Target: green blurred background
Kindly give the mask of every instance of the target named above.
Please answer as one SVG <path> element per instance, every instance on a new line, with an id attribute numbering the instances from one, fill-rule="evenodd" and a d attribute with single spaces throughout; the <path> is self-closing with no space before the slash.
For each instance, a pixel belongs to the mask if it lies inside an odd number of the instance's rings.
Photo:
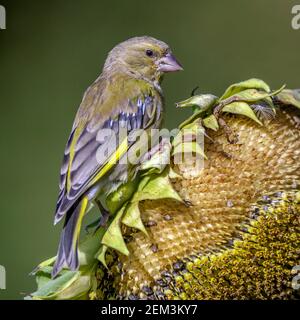
<path id="1" fill-rule="evenodd" d="M 218 95 L 231 83 L 253 77 L 263 78 L 274 89 L 286 82 L 289 88 L 300 87 L 300 30 L 293 30 L 291 26 L 291 7 L 299 1 L 279 0 L 216 0 L 112 1 L 91 0 L 35 1 L 0 0 L 0 4 L 5 6 L 7 11 L 7 30 L 0 30 L 0 100 L 1 138 L 0 264 L 6 267 L 7 275 L 7 290 L 0 290 L 0 299 L 20 299 L 35 288 L 34 278 L 28 276 L 29 272 L 41 261 L 55 254 L 61 226 L 53 227 L 53 215 L 58 189 L 58 175 L 64 147 L 72 124 L 73 118 L 85 89 L 99 74 L 107 52 L 118 42 L 136 35 L 151 35 L 169 43 L 177 57 L 184 66 L 184 72 L 168 75 L 163 84 L 167 103 L 166 126 L 173 128 L 188 115 L 188 111 L 176 110 L 173 103 L 189 96 L 192 89 L 199 84 L 200 92 L 210 92 Z"/>

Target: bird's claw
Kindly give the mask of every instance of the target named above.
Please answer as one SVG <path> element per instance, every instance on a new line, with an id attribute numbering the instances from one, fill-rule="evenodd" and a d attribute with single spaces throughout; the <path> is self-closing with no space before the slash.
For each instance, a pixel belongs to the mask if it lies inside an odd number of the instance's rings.
<path id="1" fill-rule="evenodd" d="M 85 229 L 86 234 L 89 234 L 90 229 L 97 228 L 99 226 L 101 218 L 98 218 L 98 219 L 89 224 L 85 226 L 84 231 Z"/>
<path id="2" fill-rule="evenodd" d="M 101 227 L 106 227 L 109 216 L 109 213 L 107 212 L 105 212 L 102 216 L 93 222 L 87 225 L 84 229 L 87 235 L 88 234 L 90 233 L 90 229 L 94 229 L 95 231 L 95 232 Z"/>
<path id="3" fill-rule="evenodd" d="M 109 217 L 109 211 L 106 210 L 101 204 L 101 202 L 96 200 L 97 201 L 95 201 L 98 206 L 101 213 L 101 216 L 93 222 L 89 224 L 85 227 L 85 231 L 88 235 L 90 229 L 92 229 L 94 228 L 96 232 L 100 227 L 106 227 Z"/>

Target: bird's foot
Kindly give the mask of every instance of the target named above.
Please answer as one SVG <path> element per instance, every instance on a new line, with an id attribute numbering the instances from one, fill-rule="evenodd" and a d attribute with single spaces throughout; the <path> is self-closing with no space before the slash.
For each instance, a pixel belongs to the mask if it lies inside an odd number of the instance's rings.
<path id="1" fill-rule="evenodd" d="M 86 226 L 85 227 L 85 231 L 88 235 L 89 234 L 91 229 L 94 229 L 95 231 L 95 232 L 101 227 L 106 227 L 109 216 L 109 212 L 107 211 L 103 212 L 105 213 L 101 212 L 102 216 Z"/>
<path id="2" fill-rule="evenodd" d="M 99 220 L 100 220 L 99 223 L 99 227 L 106 227 L 109 217 L 109 212 L 106 210 L 102 212 L 102 215 Z"/>
<path id="3" fill-rule="evenodd" d="M 90 229 L 95 229 L 96 232 L 100 227 L 106 227 L 109 217 L 109 211 L 104 208 L 99 200 L 95 200 L 95 202 L 97 205 L 99 209 L 101 214 L 100 218 L 96 219 L 96 220 L 89 224 L 85 227 L 85 232 L 88 233 Z"/>
<path id="4" fill-rule="evenodd" d="M 89 234 L 91 229 L 98 228 L 100 223 L 101 218 L 98 218 L 98 219 L 87 225 L 86 225 L 84 229 L 87 234 Z"/>
<path id="5" fill-rule="evenodd" d="M 108 224 L 107 223 L 109 216 L 109 211 L 105 209 L 99 200 L 96 200 L 96 203 L 101 213 L 101 215 L 98 228 L 100 227 L 104 227 Z"/>

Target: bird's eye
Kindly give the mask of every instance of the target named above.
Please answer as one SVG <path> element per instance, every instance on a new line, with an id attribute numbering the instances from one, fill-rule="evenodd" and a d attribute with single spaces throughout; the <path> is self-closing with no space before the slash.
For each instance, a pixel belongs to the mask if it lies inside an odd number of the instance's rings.
<path id="1" fill-rule="evenodd" d="M 146 49 L 146 55 L 150 57 L 152 57 L 154 53 L 153 52 L 153 51 L 148 49 L 147 51 Z"/>

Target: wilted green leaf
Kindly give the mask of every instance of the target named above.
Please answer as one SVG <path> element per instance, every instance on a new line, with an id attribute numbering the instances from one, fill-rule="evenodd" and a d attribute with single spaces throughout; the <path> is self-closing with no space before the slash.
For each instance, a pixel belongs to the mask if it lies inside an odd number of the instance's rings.
<path id="1" fill-rule="evenodd" d="M 174 156 L 180 154 L 184 155 L 186 153 L 193 153 L 197 154 L 206 159 L 208 159 L 207 158 L 203 150 L 200 145 L 196 142 L 194 141 L 190 141 L 192 142 L 188 142 L 180 144 L 174 147 L 172 154 L 172 156 Z"/>
<path id="2" fill-rule="evenodd" d="M 204 129 L 202 126 L 200 121 L 197 120 L 193 122 L 184 126 L 184 127 L 179 133 L 181 132 L 185 134 L 189 132 L 188 131 L 195 133 L 195 134 L 204 133 L 205 130 Z"/>
<path id="3" fill-rule="evenodd" d="M 126 207 L 126 205 L 124 205 L 117 213 L 113 220 L 110 224 L 105 233 L 102 239 L 101 243 L 107 246 L 120 252 L 125 255 L 129 255 L 129 252 L 124 241 L 123 236 L 121 230 L 121 220 Z"/>
<path id="4" fill-rule="evenodd" d="M 176 107 L 184 108 L 187 107 L 197 107 L 200 112 L 200 110 L 203 112 L 209 109 L 218 99 L 219 98 L 211 94 L 202 94 L 200 95 L 196 95 L 189 98 L 183 101 L 176 103 Z"/>
<path id="5" fill-rule="evenodd" d="M 37 288 L 38 290 L 42 288 L 45 284 L 51 280 L 51 277 L 52 267 L 48 266 L 49 267 L 45 267 L 37 272 L 36 277 Z"/>
<path id="6" fill-rule="evenodd" d="M 215 116 L 213 115 L 211 115 L 203 119 L 203 125 L 208 128 L 213 129 L 211 130 L 217 131 L 219 128 L 218 122 Z"/>
<path id="7" fill-rule="evenodd" d="M 111 214 L 115 214 L 124 204 L 124 203 L 128 201 L 133 194 L 137 188 L 138 184 L 138 180 L 134 179 L 133 181 L 130 181 L 122 185 L 114 192 L 109 195 L 106 199 L 106 204 L 108 209 Z"/>
<path id="8" fill-rule="evenodd" d="M 152 200 L 168 198 L 174 199 L 178 201 L 182 202 L 182 200 L 178 194 L 173 188 L 171 183 L 169 179 L 169 170 L 167 167 L 162 174 L 153 174 L 145 176 L 141 181 L 138 189 L 129 203 L 126 208 L 124 216 L 121 222 L 126 225 L 137 229 L 148 235 L 148 234 L 142 222 L 139 207 L 139 202 L 143 200 Z"/>
<path id="9" fill-rule="evenodd" d="M 80 272 L 76 271 L 67 271 L 55 279 L 53 279 L 50 281 L 44 283 L 37 291 L 32 294 L 33 298 L 40 299 L 53 299 L 57 296 L 66 288 L 74 282 L 80 276 Z"/>
<path id="10" fill-rule="evenodd" d="M 88 293 L 91 288 L 94 278 L 95 280 L 94 272 L 90 272 L 92 273 L 80 273 L 80 275 L 71 285 L 67 287 L 56 296 L 57 301 L 58 300 L 67 300 L 74 299 L 78 300 L 83 299 L 87 299 L 88 297 Z"/>
<path id="11" fill-rule="evenodd" d="M 191 124 L 195 122 L 198 122 L 198 118 L 201 118 L 202 111 L 197 111 L 199 112 L 196 112 L 191 116 L 180 124 L 179 127 L 180 130 Z"/>
<path id="12" fill-rule="evenodd" d="M 237 93 L 230 97 L 222 101 L 222 102 L 225 106 L 228 102 L 228 104 L 232 102 L 232 99 L 235 99 L 235 101 L 254 102 L 266 99 L 277 94 L 282 91 L 285 86 L 282 86 L 281 88 L 277 90 L 270 93 L 267 93 L 263 91 L 259 91 L 255 89 L 247 89 L 238 93 Z"/>
<path id="13" fill-rule="evenodd" d="M 245 90 L 246 89 L 256 89 L 261 91 L 265 91 L 266 93 L 270 93 L 270 87 L 263 81 L 259 79 L 253 78 L 237 83 L 233 84 L 227 88 L 223 95 L 222 96 L 219 100 L 223 100 L 237 93 Z"/>
<path id="14" fill-rule="evenodd" d="M 106 257 L 105 259 L 106 252 L 108 248 L 106 245 L 101 245 L 100 249 L 99 250 L 96 255 L 96 257 L 108 270 L 108 267 L 106 263 Z"/>
<path id="15" fill-rule="evenodd" d="M 29 296 L 24 299 L 43 300 L 64 300 L 77 299 L 75 300 L 86 298 L 93 282 L 95 280 L 94 273 L 94 267 L 97 265 L 94 265 L 93 268 L 82 271 L 72 271 L 66 270 L 61 273 L 57 278 L 51 280 L 51 272 L 52 268 L 49 268 L 47 273 L 46 269 L 37 273 L 37 280 L 39 283 L 38 290 Z"/>
<path id="16" fill-rule="evenodd" d="M 277 99 L 284 104 L 288 105 L 292 105 L 298 108 L 300 108 L 300 89 L 296 89 L 292 90 L 288 89 L 285 89 L 277 95 Z"/>
<path id="17" fill-rule="evenodd" d="M 169 179 L 168 173 L 168 169 L 165 169 L 163 173 L 159 175 L 155 175 L 151 176 L 149 180 L 142 190 L 138 191 L 137 198 L 139 201 L 144 200 L 150 200 L 163 199 L 167 198 L 174 199 L 178 201 L 182 202 L 182 199 L 174 189 Z"/>
<path id="18" fill-rule="evenodd" d="M 141 216 L 139 208 L 139 202 L 135 201 L 131 203 L 130 203 L 126 209 L 126 214 L 125 212 L 124 216 L 122 220 L 122 223 L 130 227 L 137 229 L 141 231 L 146 235 L 148 236 L 148 234 L 145 228 L 141 219 Z"/>
<path id="19" fill-rule="evenodd" d="M 169 172 L 169 178 L 172 179 L 179 179 L 182 177 L 174 171 L 172 167 L 170 167 Z"/>
<path id="20" fill-rule="evenodd" d="M 98 229 L 94 234 L 88 235 L 86 237 L 79 245 L 78 253 L 80 269 L 77 271 L 72 271 L 63 269 L 58 276 L 54 279 L 51 278 L 51 274 L 56 257 L 47 260 L 41 263 L 35 271 L 37 284 L 38 284 L 38 290 L 32 294 L 32 297 L 27 297 L 27 299 L 70 299 L 76 299 L 83 298 L 88 292 L 90 288 L 90 284 L 92 283 L 94 274 L 94 269 L 97 264 L 95 256 L 101 245 L 101 240 L 105 229 Z"/>
<path id="21" fill-rule="evenodd" d="M 163 173 L 159 174 L 146 175 L 141 181 L 137 190 L 128 204 L 123 206 L 108 228 L 103 237 L 101 243 L 106 245 L 106 246 L 117 250 L 126 255 L 130 254 L 129 253 L 124 241 L 121 231 L 120 222 L 130 227 L 143 231 L 147 236 L 147 232 L 142 222 L 139 207 L 139 202 L 143 200 L 159 199 L 168 198 L 175 199 L 182 202 L 182 200 L 178 194 L 173 188 L 169 178 L 169 170 L 165 169 Z"/>
<path id="22" fill-rule="evenodd" d="M 178 134 L 174 137 L 172 144 L 173 147 L 184 142 L 190 141 L 190 139 L 194 137 L 194 141 L 195 140 L 199 138 L 205 134 L 205 130 L 201 124 L 201 123 L 198 119 L 193 122 L 185 124 L 180 130 Z"/>
<path id="23" fill-rule="evenodd" d="M 230 113 L 243 115 L 250 118 L 255 121 L 261 125 L 263 124 L 257 119 L 257 118 L 254 112 L 249 105 L 245 102 L 233 102 L 233 103 L 226 105 L 222 110 L 222 112 L 226 112 Z"/>
<path id="24" fill-rule="evenodd" d="M 159 173 L 163 171 L 166 166 L 166 165 L 170 163 L 170 157 L 171 145 L 169 141 L 169 139 L 163 139 L 158 145 L 153 148 L 154 149 L 150 159 L 142 163 L 139 170 L 141 171 L 145 171 L 146 174 L 155 173 Z M 150 150 L 150 154 L 151 152 L 153 150 Z"/>
<path id="25" fill-rule="evenodd" d="M 48 259 L 39 264 L 31 273 L 31 274 L 35 274 L 40 270 L 52 265 L 53 265 L 56 259 L 56 256 L 53 257 Z"/>

